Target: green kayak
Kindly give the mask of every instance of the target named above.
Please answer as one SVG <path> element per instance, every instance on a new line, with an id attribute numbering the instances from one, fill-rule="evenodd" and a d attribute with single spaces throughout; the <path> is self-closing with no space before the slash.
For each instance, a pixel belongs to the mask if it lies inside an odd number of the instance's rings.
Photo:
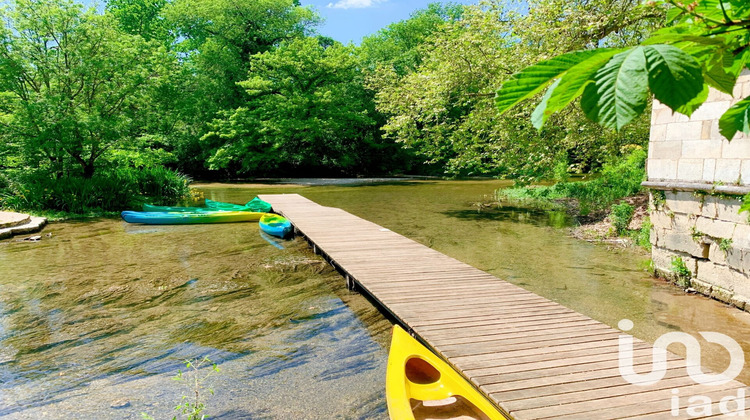
<path id="1" fill-rule="evenodd" d="M 262 212 L 267 213 L 271 211 L 271 204 L 256 197 L 244 205 L 245 206 L 234 204 L 215 201 L 207 199 L 205 201 L 207 207 L 214 209 L 237 211 L 245 211 Z"/>
<path id="2" fill-rule="evenodd" d="M 220 202 L 206 199 L 206 207 L 192 207 L 170 206 L 159 206 L 148 204 L 143 205 L 143 212 L 176 212 L 197 213 L 223 211 L 235 211 L 252 212 L 265 213 L 271 210 L 271 204 L 261 200 L 256 197 L 245 205 L 241 205 L 237 204 Z"/>

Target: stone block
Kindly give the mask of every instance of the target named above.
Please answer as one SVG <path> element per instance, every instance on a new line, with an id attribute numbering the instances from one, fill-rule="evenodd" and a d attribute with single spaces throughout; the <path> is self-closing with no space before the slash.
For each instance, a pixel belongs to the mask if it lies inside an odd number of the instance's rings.
<path id="1" fill-rule="evenodd" d="M 657 228 L 668 229 L 672 229 L 673 225 L 673 219 L 665 211 L 661 210 L 655 210 L 650 213 L 650 220 L 653 226 Z"/>
<path id="2" fill-rule="evenodd" d="M 673 180 L 677 179 L 677 159 L 649 159 L 647 165 L 647 170 L 649 179 L 668 180 Z"/>
<path id="3" fill-rule="evenodd" d="M 738 248 L 745 249 L 750 249 L 750 225 L 742 224 L 737 224 L 732 237 L 732 242 L 733 246 Z"/>
<path id="4" fill-rule="evenodd" d="M 652 124 L 649 138 L 650 142 L 662 142 L 666 140 L 666 136 L 667 124 Z M 709 136 L 710 134 L 710 127 L 709 129 Z"/>
<path id="5" fill-rule="evenodd" d="M 658 126 L 660 125 L 665 126 L 668 124 L 673 122 L 672 111 L 666 107 L 659 108 L 653 108 L 652 111 L 651 126 Z"/>
<path id="6" fill-rule="evenodd" d="M 666 132 L 666 140 L 700 140 L 702 131 L 702 121 L 687 121 L 683 122 L 675 122 L 668 124 Z M 674 115 L 680 115 L 679 113 Z"/>
<path id="7" fill-rule="evenodd" d="M 727 99 L 723 100 L 707 101 L 698 108 L 690 117 L 691 121 L 718 120 L 730 107 L 731 99 Z"/>
<path id="8" fill-rule="evenodd" d="M 705 121 L 704 120 L 702 124 L 701 139 L 702 139 L 706 140 L 711 138 L 711 128 L 713 121 L 709 120 Z"/>
<path id="9" fill-rule="evenodd" d="M 737 265 L 731 264 L 732 267 L 746 274 L 750 274 L 750 250 L 734 248 L 733 251 L 739 253 L 741 257 L 740 258 L 740 263 Z"/>
<path id="10" fill-rule="evenodd" d="M 687 215 L 696 215 L 701 213 L 701 208 L 702 204 L 699 197 L 696 197 L 693 193 L 681 191 L 673 192 L 665 192 L 666 201 L 665 201 L 667 208 L 675 213 L 681 213 Z"/>
<path id="11" fill-rule="evenodd" d="M 722 265 L 709 261 L 697 261 L 697 273 L 696 278 L 701 281 L 711 284 L 714 289 L 718 287 L 730 292 L 734 291 L 734 279 L 730 272 L 730 268 L 728 266 Z"/>
<path id="12" fill-rule="evenodd" d="M 733 295 L 733 292 L 727 290 L 717 286 L 712 286 L 710 297 L 723 302 L 729 303 L 729 302 Z"/>
<path id="13" fill-rule="evenodd" d="M 744 138 L 736 138 L 731 141 L 723 140 L 723 144 L 721 148 L 721 157 L 725 158 L 736 159 L 750 159 L 750 139 Z"/>
<path id="14" fill-rule="evenodd" d="M 750 159 L 746 159 L 742 161 L 741 166 L 741 172 L 740 176 L 742 185 L 750 185 Z"/>
<path id="15" fill-rule="evenodd" d="M 712 123 L 711 127 L 711 131 L 710 138 L 713 139 L 721 139 L 726 142 L 726 140 L 720 132 L 719 130 L 718 121 L 716 121 Z M 737 133 L 733 139 L 735 139 L 739 138 L 739 132 Z"/>
<path id="16" fill-rule="evenodd" d="M 704 195 L 701 211 L 701 216 L 706 217 L 713 218 L 717 218 L 717 204 L 718 198 L 714 196 L 708 195 Z"/>
<path id="17" fill-rule="evenodd" d="M 677 159 L 681 157 L 682 149 L 682 141 L 666 141 L 662 142 L 655 142 L 649 146 L 649 152 L 650 158 L 661 159 Z"/>
<path id="18" fill-rule="evenodd" d="M 707 102 L 728 101 L 732 100 L 732 96 L 718 90 L 711 88 L 710 88 L 707 100 Z"/>
<path id="19" fill-rule="evenodd" d="M 716 159 L 705 159 L 703 165 L 703 169 L 702 180 L 703 182 L 712 183 L 714 182 L 715 169 L 716 165 Z"/>
<path id="20" fill-rule="evenodd" d="M 716 203 L 716 219 L 738 223 L 747 224 L 749 215 L 747 212 L 739 213 L 739 210 L 741 206 L 741 202 L 737 199 L 717 198 Z"/>
<path id="21" fill-rule="evenodd" d="M 681 158 L 696 159 L 719 158 L 722 156 L 722 140 L 683 140 L 682 142 Z M 673 143 L 671 142 L 663 142 L 666 143 Z"/>
<path id="22" fill-rule="evenodd" d="M 660 237 L 658 246 L 674 251 L 685 253 L 698 258 L 709 259 L 709 245 L 699 240 L 695 240 L 691 234 L 687 233 L 666 232 L 662 241 Z"/>
<path id="23" fill-rule="evenodd" d="M 696 219 L 695 228 L 698 231 L 713 238 L 722 239 L 730 239 L 733 237 L 733 233 L 735 229 L 736 223 L 732 222 L 708 218 L 700 216 Z"/>
<path id="24" fill-rule="evenodd" d="M 709 283 L 702 281 L 698 279 L 692 279 L 691 282 L 691 287 L 698 293 L 708 296 L 710 296 L 711 292 L 712 285 Z"/>
<path id="25" fill-rule="evenodd" d="M 739 78 L 738 78 L 735 84 L 733 91 L 733 99 L 739 99 L 743 97 L 743 91 L 745 87 L 744 86 L 746 81 Z"/>
<path id="26" fill-rule="evenodd" d="M 702 179 L 703 169 L 703 159 L 687 159 L 683 158 L 678 161 L 678 165 L 677 178 L 682 181 L 699 181 Z"/>
<path id="27" fill-rule="evenodd" d="M 746 274 L 750 273 L 750 271 L 745 270 L 742 263 L 743 254 L 746 252 L 741 249 L 734 247 L 733 243 L 726 252 L 720 252 L 724 255 L 725 262 L 724 264 L 735 270 L 742 272 Z"/>
<path id="28" fill-rule="evenodd" d="M 727 184 L 735 184 L 740 178 L 740 171 L 741 159 L 727 159 L 725 158 L 717 160 L 715 172 L 715 181 L 719 182 L 723 182 Z"/>
<path id="29" fill-rule="evenodd" d="M 692 276 L 695 277 L 697 273 L 697 260 L 693 257 L 687 254 L 678 252 L 660 246 L 652 247 L 652 261 L 656 270 L 666 273 L 672 273 L 672 258 L 678 257 L 682 259 L 686 266 L 691 272 Z"/>

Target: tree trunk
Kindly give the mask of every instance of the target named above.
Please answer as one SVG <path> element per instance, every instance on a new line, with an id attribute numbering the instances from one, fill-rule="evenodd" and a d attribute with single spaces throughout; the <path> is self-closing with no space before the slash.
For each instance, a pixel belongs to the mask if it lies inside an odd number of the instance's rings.
<path id="1" fill-rule="evenodd" d="M 83 177 L 87 179 L 89 179 L 93 177 L 95 170 L 95 168 L 93 164 L 85 164 L 83 170 Z"/>

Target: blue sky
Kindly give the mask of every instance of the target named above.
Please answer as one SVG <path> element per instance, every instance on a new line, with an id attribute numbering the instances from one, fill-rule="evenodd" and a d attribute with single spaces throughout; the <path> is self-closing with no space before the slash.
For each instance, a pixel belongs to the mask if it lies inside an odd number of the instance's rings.
<path id="1" fill-rule="evenodd" d="M 392 23 L 407 19 L 412 12 L 424 8 L 430 3 L 437 2 L 434 0 L 301 0 L 302 5 L 312 6 L 325 20 L 319 28 L 320 33 L 343 43 L 353 42 L 358 44 L 364 36 L 372 34 Z M 453 0 L 452 3 L 469 4 L 475 4 L 477 0 Z"/>

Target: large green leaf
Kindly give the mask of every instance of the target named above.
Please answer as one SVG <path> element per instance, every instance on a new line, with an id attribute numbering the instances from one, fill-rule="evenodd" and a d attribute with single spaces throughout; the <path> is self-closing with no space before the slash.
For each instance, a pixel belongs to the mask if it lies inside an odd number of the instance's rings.
<path id="1" fill-rule="evenodd" d="M 641 47 L 646 60 L 649 87 L 658 100 L 673 109 L 679 108 L 687 104 L 695 98 L 704 89 L 704 83 L 701 66 L 692 56 L 673 46 L 667 45 L 654 45 Z"/>
<path id="2" fill-rule="evenodd" d="M 686 115 L 690 115 L 702 105 L 706 100 L 708 96 L 709 92 L 709 85 L 704 85 L 704 89 L 693 99 L 689 102 L 673 110 L 679 113 Z"/>
<path id="3" fill-rule="evenodd" d="M 496 104 L 500 113 L 504 113 L 514 105 L 538 93 L 554 79 L 558 77 L 574 66 L 600 54 L 609 54 L 612 49 L 597 49 L 571 52 L 541 62 L 529 67 L 516 74 L 509 80 L 505 82 L 497 92 L 496 99 Z"/>
<path id="4" fill-rule="evenodd" d="M 608 53 L 604 53 L 593 56 L 569 69 L 557 82 L 550 86 L 543 99 L 532 115 L 532 123 L 536 129 L 540 129 L 549 117 L 553 114 L 566 106 L 581 95 L 586 85 L 591 82 L 594 75 L 611 57 L 623 50 L 619 49 L 611 49 Z"/>
<path id="5" fill-rule="evenodd" d="M 594 82 L 586 85 L 581 100 L 581 105 L 586 115 L 591 119 L 607 127 L 613 128 L 618 130 L 642 113 L 646 106 L 648 99 L 648 77 L 646 69 L 646 57 L 644 53 L 644 47 L 634 47 L 616 55 L 594 74 Z"/>
<path id="6" fill-rule="evenodd" d="M 750 96 L 738 102 L 723 114 L 719 121 L 719 126 L 720 132 L 726 139 L 731 140 L 739 130 L 750 135 Z"/>
<path id="7" fill-rule="evenodd" d="M 541 101 L 532 113 L 531 118 L 532 124 L 537 130 L 541 130 L 542 127 L 547 118 L 551 113 L 547 114 L 546 110 L 548 107 L 548 103 L 551 95 L 556 89 L 560 83 L 561 79 L 556 79 L 550 86 L 547 90 L 543 96 Z"/>

